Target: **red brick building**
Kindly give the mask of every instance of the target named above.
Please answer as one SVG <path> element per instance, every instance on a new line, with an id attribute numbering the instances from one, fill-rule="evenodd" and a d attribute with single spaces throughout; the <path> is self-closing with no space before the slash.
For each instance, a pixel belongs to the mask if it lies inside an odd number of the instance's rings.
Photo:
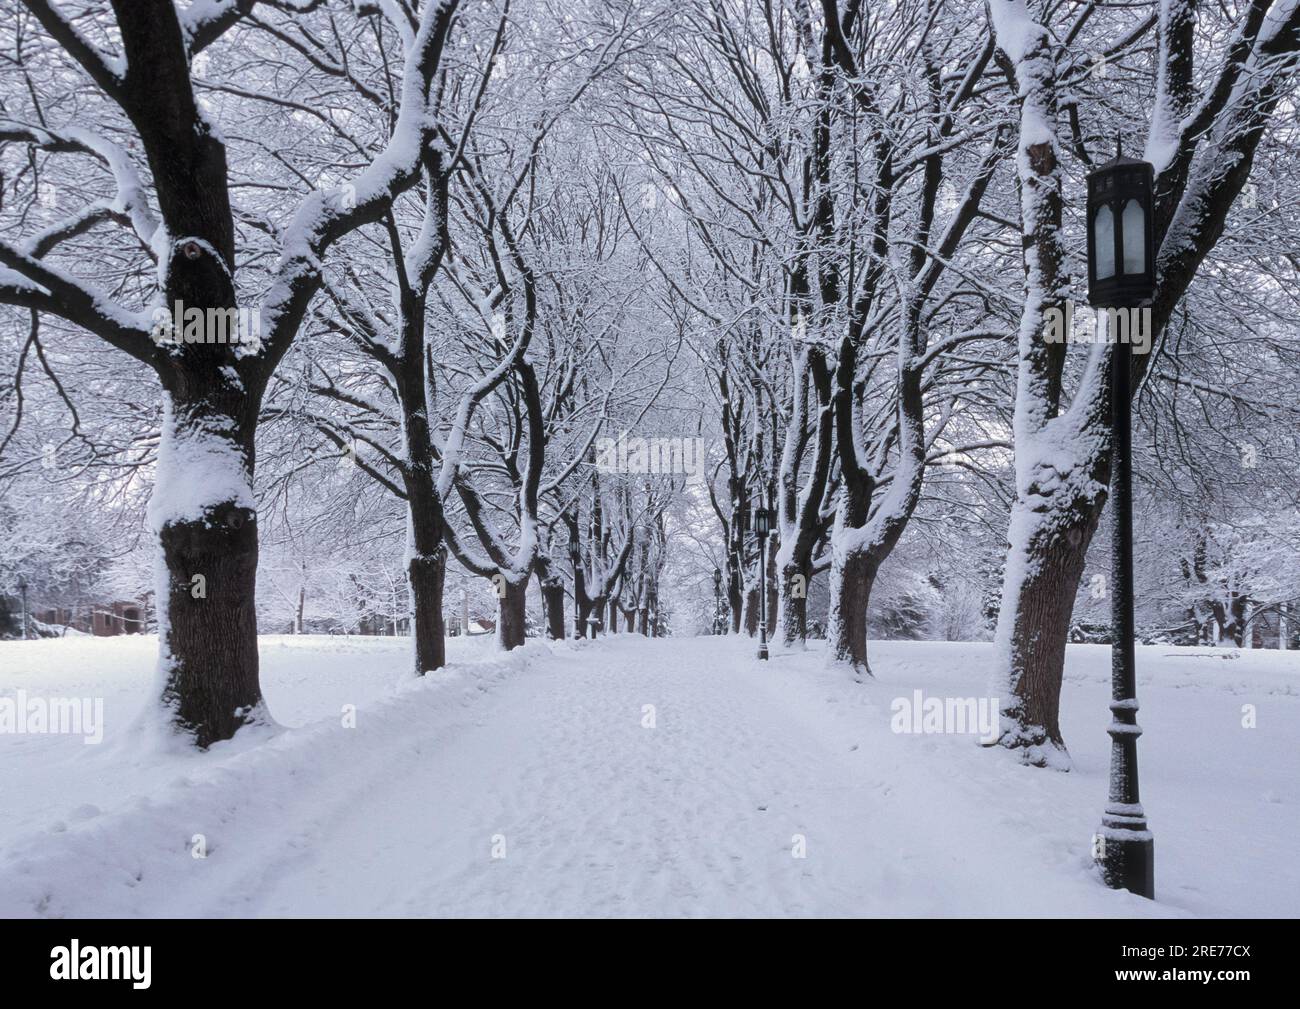
<path id="1" fill-rule="evenodd" d="M 82 607 L 75 611 L 65 608 L 49 608 L 33 612 L 32 618 L 51 627 L 67 626 L 79 631 L 97 636 L 111 636 L 145 632 L 145 611 L 142 605 L 136 602 L 118 601 L 113 603 Z"/>

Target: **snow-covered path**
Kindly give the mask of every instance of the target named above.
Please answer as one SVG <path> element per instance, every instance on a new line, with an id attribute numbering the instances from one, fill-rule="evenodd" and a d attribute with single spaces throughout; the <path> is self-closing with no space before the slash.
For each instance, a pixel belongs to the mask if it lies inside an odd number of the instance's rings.
<path id="1" fill-rule="evenodd" d="M 431 739 L 430 759 L 358 802 L 302 863 L 271 885 L 256 906 L 269 913 L 532 915 L 849 913 L 873 910 L 863 899 L 876 891 L 867 861 L 850 853 L 869 839 L 873 788 L 860 754 L 796 728 L 750 665 L 721 662 L 698 642 L 655 645 L 622 638 L 588 651 L 581 662 L 566 657 L 537 661 L 510 689 L 485 702 L 474 725 L 440 743 Z M 810 857 L 795 859 L 796 833 L 809 839 Z M 419 867 L 411 876 L 393 873 L 393 866 Z"/>
<path id="2" fill-rule="evenodd" d="M 889 729 L 891 700 L 921 687 L 934 696 L 978 694 L 985 646 L 883 642 L 875 682 L 854 683 L 811 651 L 755 661 L 749 640 L 704 638 L 655 641 L 622 635 L 592 644 L 529 647 L 504 657 L 487 653 L 392 693 L 374 670 L 400 661 L 399 643 L 267 642 L 272 711 L 303 713 L 305 725 L 222 753 L 162 755 L 89 747 L 54 737 L 20 741 L 42 791 L 63 790 L 76 809 L 47 830 L 0 838 L 0 914 L 137 915 L 1101 915 L 1228 913 L 1234 899 L 1260 913 L 1285 913 L 1300 886 L 1286 859 L 1297 808 L 1283 754 L 1300 708 L 1288 675 L 1257 673 L 1242 681 L 1193 653 L 1162 659 L 1178 677 L 1152 706 L 1174 721 L 1235 725 L 1241 690 L 1261 703 L 1274 729 L 1199 740 L 1162 731 L 1147 750 L 1157 828 L 1178 823 L 1158 840 L 1160 901 L 1154 904 L 1100 887 L 1089 865 L 1088 840 L 1104 799 L 1104 735 L 1091 726 L 1105 715 L 1101 654 L 1073 651 L 1068 704 L 1077 770 L 1068 776 L 1019 767 L 1004 754 L 982 751 L 968 735 L 897 735 Z M 1184 774 L 1197 749 L 1229 761 L 1224 774 Z M 1254 845 L 1234 861 L 1221 856 L 1249 817 Z M 356 704 L 355 729 L 327 713 Z M 1285 792 L 1241 787 L 1250 778 Z M 1260 769 L 1241 777 L 1247 754 Z M 192 857 L 199 834 L 207 857 Z"/>
<path id="3" fill-rule="evenodd" d="M 839 915 L 905 913 L 988 914 L 1007 881 L 973 873 L 962 848 L 986 844 L 976 863 L 985 865 L 1005 836 L 979 837 L 977 810 L 967 809 L 966 837 L 953 836 L 951 816 L 963 806 L 959 781 L 946 784 L 928 767 L 914 791 L 889 751 L 897 746 L 878 710 L 871 713 L 880 736 L 854 732 L 791 704 L 792 696 L 828 706 L 812 692 L 789 689 L 787 669 L 743 659 L 752 645 L 701 639 L 654 642 L 620 637 L 591 649 L 540 660 L 477 711 L 476 723 L 442 741 L 428 737 L 426 758 L 358 798 L 293 865 L 248 879 L 249 911 L 274 914 L 559 915 Z M 1064 896 L 1058 887 L 1024 892 L 1025 910 L 1051 913 Z M 870 706 L 869 691 L 849 689 L 862 706 Z M 230 910 L 223 900 L 203 913 Z M 1092 896 L 1080 873 L 1081 897 Z"/>

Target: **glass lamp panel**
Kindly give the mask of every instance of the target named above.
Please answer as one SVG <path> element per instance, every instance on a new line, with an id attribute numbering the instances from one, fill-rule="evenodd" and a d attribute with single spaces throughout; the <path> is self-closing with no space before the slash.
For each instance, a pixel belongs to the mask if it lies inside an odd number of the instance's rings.
<path id="1" fill-rule="evenodd" d="M 1098 210 L 1094 222 L 1094 236 L 1095 278 L 1100 280 L 1115 276 L 1114 233 L 1114 216 L 1109 206 L 1105 205 Z"/>
<path id="2" fill-rule="evenodd" d="M 1130 199 L 1125 205 L 1122 216 L 1123 272 L 1127 275 L 1145 273 L 1145 234 L 1144 209 L 1138 200 Z"/>

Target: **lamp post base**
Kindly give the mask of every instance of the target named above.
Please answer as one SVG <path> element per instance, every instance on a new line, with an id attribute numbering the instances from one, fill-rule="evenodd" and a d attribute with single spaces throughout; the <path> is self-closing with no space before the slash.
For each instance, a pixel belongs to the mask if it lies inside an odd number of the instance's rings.
<path id="1" fill-rule="evenodd" d="M 1112 889 L 1124 889 L 1148 899 L 1154 899 L 1154 840 L 1145 827 L 1135 829 L 1130 825 L 1116 824 L 1112 815 L 1106 814 L 1095 842 L 1097 850 L 1096 862 L 1100 866 L 1105 884 Z"/>

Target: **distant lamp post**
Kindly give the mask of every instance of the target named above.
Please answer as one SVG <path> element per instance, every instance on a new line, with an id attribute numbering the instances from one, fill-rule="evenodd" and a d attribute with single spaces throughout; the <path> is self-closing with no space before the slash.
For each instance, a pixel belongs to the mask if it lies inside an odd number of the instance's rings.
<path id="1" fill-rule="evenodd" d="M 758 658 L 762 660 L 769 660 L 767 637 L 767 542 L 775 522 L 775 517 L 772 509 L 760 506 L 753 509 L 753 529 L 759 539 L 761 576 L 760 585 L 760 642 Z"/>
<path id="2" fill-rule="evenodd" d="M 713 581 L 715 600 L 715 607 L 713 625 L 713 632 L 716 636 L 722 633 L 721 580 L 722 582 L 722 573 L 719 568 L 715 568 L 713 575 Z"/>
<path id="3" fill-rule="evenodd" d="M 1107 885 L 1149 898 L 1154 898 L 1154 845 L 1140 800 L 1137 755 L 1138 736 L 1135 664 L 1132 553 L 1131 343 L 1127 340 L 1138 320 L 1129 317 L 1125 334 L 1108 333 L 1112 346 L 1111 374 L 1112 474 L 1110 497 L 1112 524 L 1112 721 L 1108 731 L 1112 741 L 1108 802 L 1093 847 Z M 1153 219 L 1153 165 L 1123 156 L 1122 152 L 1087 176 L 1087 225 L 1089 301 L 1092 306 L 1113 309 L 1150 309 L 1155 290 Z M 1117 312 L 1110 313 L 1109 326 L 1117 327 Z"/>

